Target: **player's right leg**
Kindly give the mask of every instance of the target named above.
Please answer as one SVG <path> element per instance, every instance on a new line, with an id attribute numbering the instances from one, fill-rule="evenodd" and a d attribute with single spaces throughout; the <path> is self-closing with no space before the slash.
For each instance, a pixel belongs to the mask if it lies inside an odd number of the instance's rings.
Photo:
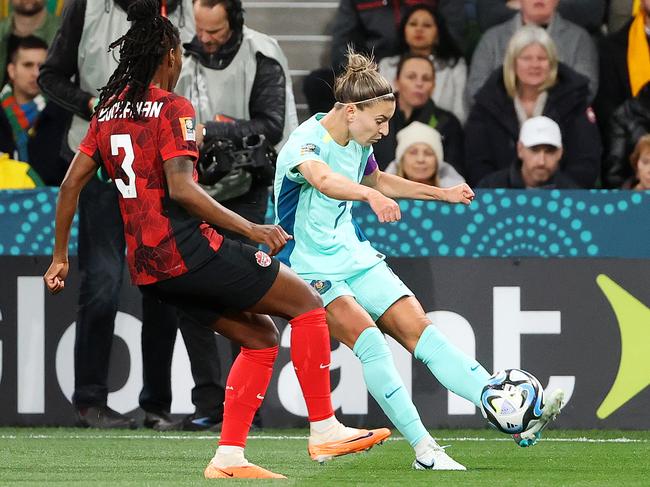
<path id="1" fill-rule="evenodd" d="M 336 419 L 331 402 L 330 373 L 330 343 L 325 311 L 320 296 L 308 285 L 286 266 L 282 265 L 272 286 L 268 291 L 249 311 L 274 315 L 288 319 L 291 325 L 291 357 L 307 406 L 310 425 L 309 451 L 312 459 L 319 461 L 329 460 L 333 457 L 366 450 L 381 442 L 390 435 L 390 431 L 385 428 L 374 430 L 347 428 Z"/>
<path id="2" fill-rule="evenodd" d="M 445 454 L 443 449 L 437 445 L 424 426 L 405 386 L 395 367 L 392 355 L 383 334 L 375 325 L 371 317 L 357 302 L 351 295 L 341 295 L 327 305 L 328 322 L 332 336 L 351 348 L 362 364 L 364 378 L 368 390 L 394 425 L 403 435 L 414 449 L 416 454 L 415 468 L 433 468 L 439 470 L 465 470 L 463 466 L 455 462 Z M 435 460 L 428 457 L 436 455 Z"/>
<path id="3" fill-rule="evenodd" d="M 454 393 L 472 402 L 482 411 L 481 398 L 482 391 L 489 378 L 488 372 L 473 358 L 465 354 L 451 343 L 431 322 L 414 296 L 404 296 L 390 304 L 380 315 L 378 323 L 379 327 L 394 338 L 408 350 L 413 353 L 413 356 L 424 363 L 441 384 Z M 540 439 L 542 430 L 561 412 L 563 393 L 559 390 L 547 396 L 541 419 L 529 430 L 513 437 L 519 446 L 532 446 Z M 376 292 L 364 294 L 362 302 L 374 309 L 393 301 L 389 296 Z M 370 275 L 371 285 L 378 281 L 385 283 L 382 289 L 384 293 L 391 287 L 390 281 L 402 282 L 388 271 L 384 269 L 383 274 Z M 381 273 L 381 267 L 376 267 Z"/>

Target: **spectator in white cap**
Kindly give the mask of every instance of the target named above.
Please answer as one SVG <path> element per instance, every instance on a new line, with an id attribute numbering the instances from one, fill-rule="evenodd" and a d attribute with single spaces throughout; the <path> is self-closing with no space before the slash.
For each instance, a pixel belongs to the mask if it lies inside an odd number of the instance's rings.
<path id="1" fill-rule="evenodd" d="M 481 180 L 478 186 L 489 188 L 536 189 L 576 189 L 581 187 L 560 169 L 560 163 L 563 153 L 562 137 L 559 125 L 551 119 L 545 116 L 537 116 L 529 119 L 522 124 L 517 145 L 517 152 L 518 158 L 510 167 L 491 173 Z"/>
<path id="2" fill-rule="evenodd" d="M 397 141 L 396 158 L 386 169 L 387 173 L 395 174 L 409 180 L 440 187 L 449 187 L 466 182 L 464 178 L 456 171 L 452 165 L 444 161 L 444 152 L 440 133 L 428 125 L 415 121 L 398 132 L 396 136 Z"/>

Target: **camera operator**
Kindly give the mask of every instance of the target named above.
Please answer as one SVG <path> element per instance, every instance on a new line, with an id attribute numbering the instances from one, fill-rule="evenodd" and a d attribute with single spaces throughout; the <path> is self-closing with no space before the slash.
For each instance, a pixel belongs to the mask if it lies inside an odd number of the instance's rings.
<path id="1" fill-rule="evenodd" d="M 229 209 L 256 223 L 263 223 L 274 173 L 275 153 L 273 147 L 280 144 L 298 124 L 291 82 L 286 58 L 275 39 L 244 26 L 241 0 L 195 0 L 193 5 L 196 25 L 196 36 L 184 48 L 183 67 L 175 91 L 191 101 L 196 110 L 196 139 L 202 151 L 199 166 L 200 181 L 208 193 Z M 223 388 L 219 383 L 220 369 L 216 341 L 187 336 L 199 332 L 200 327 L 188 327 L 181 323 L 181 329 L 188 350 L 195 384 L 192 397 L 198 411 L 179 422 L 178 430 L 214 429 L 222 419 Z M 245 237 L 219 229 L 224 235 L 245 242 Z M 191 351 L 195 346 L 213 348 L 198 354 Z M 257 416 L 253 424 L 261 426 Z M 240 351 L 233 347 L 233 355 Z"/>
<path id="2" fill-rule="evenodd" d="M 197 33 L 192 42 L 184 46 L 186 56 L 176 91 L 190 100 L 196 109 L 199 126 L 197 132 L 197 143 L 203 136 L 205 148 L 216 138 L 229 139 L 236 147 L 242 145 L 242 138 L 263 135 L 270 145 L 278 145 L 298 125 L 290 77 L 286 58 L 274 39 L 244 26 L 243 11 L 240 0 L 195 0 L 194 10 Z M 224 205 L 253 222 L 262 223 L 266 212 L 269 181 L 251 175 L 246 169 L 235 169 L 219 182 L 219 187 L 209 192 Z"/>

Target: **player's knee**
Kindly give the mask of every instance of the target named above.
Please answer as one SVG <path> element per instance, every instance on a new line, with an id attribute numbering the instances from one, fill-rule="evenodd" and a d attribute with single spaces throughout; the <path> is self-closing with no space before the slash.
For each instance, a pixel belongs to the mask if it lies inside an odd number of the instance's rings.
<path id="1" fill-rule="evenodd" d="M 312 286 L 306 285 L 307 290 L 308 298 L 305 299 L 306 303 L 311 309 L 315 309 L 323 307 L 323 302 L 321 297 L 318 293 Z"/>
<path id="2" fill-rule="evenodd" d="M 297 299 L 298 309 L 296 309 L 295 316 L 323 307 L 323 302 L 319 294 L 308 284 L 305 283 L 300 286 L 300 292 L 297 293 Z"/>
<path id="3" fill-rule="evenodd" d="M 246 348 L 255 350 L 266 349 L 278 346 L 279 342 L 277 334 L 272 333 L 268 332 L 270 333 L 259 334 L 255 336 L 252 336 L 247 339 L 243 341 L 242 346 Z"/>
<path id="4" fill-rule="evenodd" d="M 280 341 L 280 336 L 279 331 L 274 325 L 272 329 L 268 330 L 268 341 L 272 343 L 273 344 L 269 346 L 275 346 L 279 345 Z"/>
<path id="5" fill-rule="evenodd" d="M 270 317 L 265 315 L 258 315 L 258 319 L 260 323 L 260 333 L 258 339 L 260 346 L 254 348 L 269 348 L 277 346 L 279 343 L 279 331 Z"/>
<path id="6" fill-rule="evenodd" d="M 254 326 L 248 327 L 247 332 L 238 338 L 239 343 L 246 348 L 256 350 L 264 349 L 274 347 L 279 344 L 279 333 L 277 328 L 271 318 L 266 315 L 252 315 L 252 319 Z"/>
<path id="7" fill-rule="evenodd" d="M 330 330 L 331 336 L 353 349 L 354 345 L 359 337 L 367 328 L 374 327 L 374 324 L 368 315 L 360 310 L 360 306 L 353 298 L 344 296 L 336 300 L 332 306 L 328 307 L 327 320 Z"/>

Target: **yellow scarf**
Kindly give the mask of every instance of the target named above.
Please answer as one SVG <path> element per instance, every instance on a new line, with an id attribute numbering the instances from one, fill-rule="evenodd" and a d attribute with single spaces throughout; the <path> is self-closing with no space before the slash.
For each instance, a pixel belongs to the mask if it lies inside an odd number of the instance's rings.
<path id="1" fill-rule="evenodd" d="M 44 186 L 44 184 L 38 175 L 29 164 L 11 159 L 8 154 L 0 152 L 0 190 L 9 189 L 31 189 L 40 186 Z"/>
<path id="2" fill-rule="evenodd" d="M 628 37 L 628 42 L 627 61 L 631 92 L 634 97 L 640 90 L 650 79 L 650 50 L 645 29 L 645 17 L 643 11 L 638 8 L 637 2 L 634 3 L 634 8 L 637 12 L 631 25 Z"/>

